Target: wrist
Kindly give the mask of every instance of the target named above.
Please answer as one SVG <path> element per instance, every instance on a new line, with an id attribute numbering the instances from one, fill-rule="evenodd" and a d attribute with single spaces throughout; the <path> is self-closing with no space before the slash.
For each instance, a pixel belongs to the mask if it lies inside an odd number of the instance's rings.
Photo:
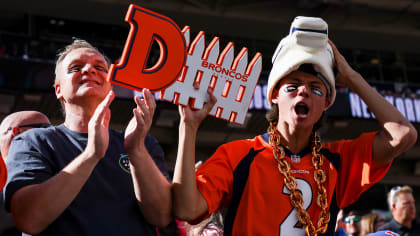
<path id="1" fill-rule="evenodd" d="M 86 148 L 81 154 L 81 155 L 86 161 L 93 162 L 95 164 L 96 164 L 102 159 L 104 155 L 100 155 L 96 152 L 95 151 L 88 148 Z"/>
<path id="2" fill-rule="evenodd" d="M 188 133 L 191 132 L 197 132 L 199 125 L 193 124 L 183 121 L 181 121 L 179 127 L 179 131 L 182 132 Z"/>
<path id="3" fill-rule="evenodd" d="M 130 160 L 130 162 L 134 162 L 139 159 L 148 155 L 148 151 L 144 144 L 144 142 L 141 142 L 143 143 L 137 146 L 126 150 Z"/>

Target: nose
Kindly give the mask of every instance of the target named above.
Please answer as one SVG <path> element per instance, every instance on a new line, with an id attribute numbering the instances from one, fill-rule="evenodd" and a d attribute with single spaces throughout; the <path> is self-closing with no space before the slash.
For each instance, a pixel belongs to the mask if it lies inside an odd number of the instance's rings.
<path id="1" fill-rule="evenodd" d="M 96 73 L 96 70 L 94 66 L 89 63 L 86 63 L 82 68 L 82 74 Z"/>
<path id="2" fill-rule="evenodd" d="M 307 84 L 303 84 L 299 86 L 298 89 L 298 95 L 306 97 L 310 96 L 309 95 L 309 88 Z"/>

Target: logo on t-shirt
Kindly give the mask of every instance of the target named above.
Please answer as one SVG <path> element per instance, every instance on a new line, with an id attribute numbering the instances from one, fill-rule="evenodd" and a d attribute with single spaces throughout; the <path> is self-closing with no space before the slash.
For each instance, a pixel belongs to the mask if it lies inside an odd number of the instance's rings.
<path id="1" fill-rule="evenodd" d="M 129 158 L 127 154 L 120 154 L 119 163 L 119 165 L 123 171 L 124 170 L 126 173 L 130 174 L 130 167 Z"/>

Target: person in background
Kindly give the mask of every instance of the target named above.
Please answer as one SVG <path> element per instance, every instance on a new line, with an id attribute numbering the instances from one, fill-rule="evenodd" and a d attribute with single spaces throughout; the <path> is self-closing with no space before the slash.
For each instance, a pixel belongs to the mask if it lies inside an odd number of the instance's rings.
<path id="1" fill-rule="evenodd" d="M 380 231 L 373 233 L 368 234 L 367 236 L 400 236 L 400 234 L 387 230 L 385 231 Z M 403 236 L 402 234 L 401 236 Z"/>
<path id="2" fill-rule="evenodd" d="M 403 186 L 397 186 L 392 188 L 388 194 L 387 198 L 388 202 L 388 205 L 392 215 L 392 220 L 377 229 L 380 230 L 389 230 L 398 233 L 402 236 L 409 236 L 420 235 L 420 223 L 416 219 L 416 209 L 415 200 L 413 195 L 413 191 L 411 187 L 407 185 Z"/>
<path id="3" fill-rule="evenodd" d="M 193 222 L 200 221 L 222 208 L 228 208 L 224 224 L 224 235 L 285 235 L 289 236 L 318 235 L 333 235 L 338 211 L 356 201 L 360 195 L 385 175 L 395 157 L 407 150 L 416 142 L 417 132 L 411 123 L 391 104 L 365 81 L 363 77 L 351 67 L 332 42 L 328 40 L 328 27 L 323 19 L 311 17 L 296 17 L 291 26 L 289 35 L 281 41 L 273 56 L 273 66 L 268 79 L 267 92 L 267 99 L 272 108 L 267 117 L 269 122 L 268 133 L 250 139 L 234 141 L 220 146 L 195 174 L 194 169 L 197 131 L 201 123 L 217 102 L 210 86 L 208 90 L 209 99 L 200 110 L 192 109 L 188 106 L 180 106 L 179 143 L 173 181 L 173 205 L 175 216 L 181 219 Z M 316 132 L 320 125 L 322 114 L 333 104 L 336 93 L 335 86 L 336 82 L 346 86 L 359 95 L 376 117 L 380 128 L 375 132 L 363 133 L 360 137 L 350 140 L 341 140 L 322 144 Z M 334 64 L 338 73 L 334 73 Z"/>
<path id="4" fill-rule="evenodd" d="M 380 214 L 376 213 L 368 213 L 370 214 L 363 215 L 360 222 L 360 236 L 365 236 L 370 233 L 376 232 L 380 226 L 381 226 L 385 223 L 384 220 Z"/>
<path id="5" fill-rule="evenodd" d="M 156 235 L 156 226 L 166 226 L 171 220 L 171 185 L 155 164 L 151 156 L 163 156 L 163 150 L 154 138 L 148 134 L 156 106 L 154 98 L 149 90 L 143 89 L 144 99 L 134 98 L 136 106 L 133 110 L 133 115 L 124 133 L 109 129 L 111 114 L 109 106 L 114 98 L 111 82 L 107 80 L 109 62 L 99 50 L 84 40 L 76 39 L 58 54 L 55 72 L 56 77 L 54 85 L 56 97 L 60 100 L 65 116 L 64 123 L 44 129 L 36 129 L 30 130 L 12 139 L 7 162 L 9 177 L 5 189 L 5 209 L 12 212 L 17 228 L 26 234 L 45 235 Z"/>
<path id="6" fill-rule="evenodd" d="M 344 230 L 347 236 L 360 236 L 361 226 L 361 222 L 360 222 L 363 215 L 361 212 L 357 211 L 350 211 L 343 221 L 344 223 Z"/>
<path id="7" fill-rule="evenodd" d="M 8 115 L 3 119 L 0 125 L 0 151 L 2 159 L 6 162 L 11 142 L 13 138 L 22 133 L 33 128 L 45 128 L 50 126 L 51 124 L 47 116 L 40 112 L 36 111 L 18 111 L 20 112 L 15 112 Z M 1 192 L 0 201 L 0 235 L 4 236 L 21 235 L 21 234 L 15 227 L 12 215 L 6 211 L 4 207 L 3 192 Z"/>
<path id="8" fill-rule="evenodd" d="M 221 212 L 217 211 L 218 212 L 214 212 L 206 219 L 202 220 L 202 221 L 192 225 L 187 222 L 183 221 L 183 228 L 184 228 L 186 232 L 186 236 L 221 236 L 224 234 L 223 231 L 223 216 Z M 203 163 L 201 160 L 195 163 L 195 170 L 199 169 L 200 165 L 201 167 Z"/>
<path id="9" fill-rule="evenodd" d="M 346 236 L 346 234 L 344 230 L 344 221 L 343 223 L 344 215 L 344 210 L 342 209 L 340 209 L 337 215 L 336 225 L 335 229 L 334 236 Z"/>
<path id="10" fill-rule="evenodd" d="M 0 125 L 0 151 L 2 156 L 5 161 L 8 155 L 11 142 L 13 138 L 22 133 L 33 128 L 45 128 L 50 126 L 51 124 L 47 116 L 40 112 L 36 111 L 18 111 L 20 112 L 15 112 L 8 115 L 3 119 Z"/>
<path id="11" fill-rule="evenodd" d="M 222 236 L 224 235 L 223 230 L 223 219 L 222 215 L 220 211 L 219 211 L 212 213 L 212 215 L 206 219 L 195 225 L 189 225 L 189 227 L 187 227 L 187 236 Z"/>

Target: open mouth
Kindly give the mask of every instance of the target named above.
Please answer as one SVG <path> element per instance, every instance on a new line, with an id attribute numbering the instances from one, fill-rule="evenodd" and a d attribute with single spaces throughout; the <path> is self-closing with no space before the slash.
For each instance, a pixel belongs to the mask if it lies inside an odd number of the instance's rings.
<path id="1" fill-rule="evenodd" d="M 309 111 L 309 110 L 308 106 L 304 103 L 298 103 L 295 107 L 295 111 L 297 115 L 302 116 L 307 115 Z"/>

